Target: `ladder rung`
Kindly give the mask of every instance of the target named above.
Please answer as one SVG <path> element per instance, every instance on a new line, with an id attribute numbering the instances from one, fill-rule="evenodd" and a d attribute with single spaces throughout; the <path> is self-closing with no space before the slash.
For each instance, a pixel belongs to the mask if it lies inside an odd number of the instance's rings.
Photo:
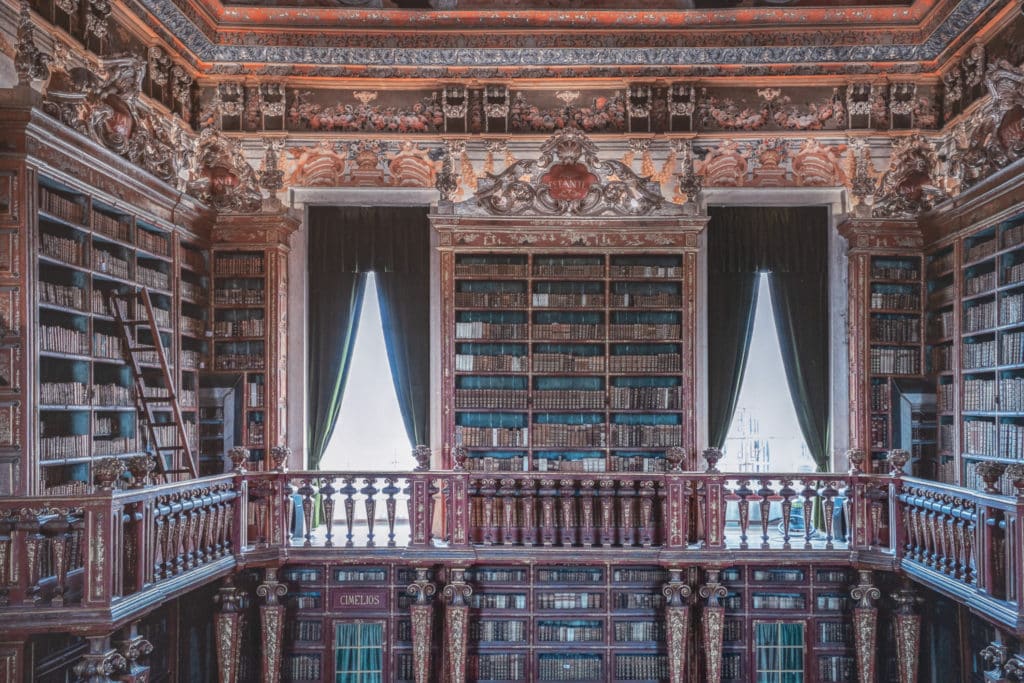
<path id="1" fill-rule="evenodd" d="M 159 451 L 165 451 L 169 450 L 173 451 L 178 450 L 183 450 L 186 448 L 183 446 L 174 445 L 176 446 L 158 446 L 155 448 Z"/>
<path id="2" fill-rule="evenodd" d="M 171 404 L 174 400 L 174 396 L 167 396 L 165 397 L 143 397 L 143 403 L 162 403 Z"/>
<path id="3" fill-rule="evenodd" d="M 124 319 L 123 322 L 126 325 L 148 325 L 150 320 L 146 319 Z"/>
<path id="4" fill-rule="evenodd" d="M 157 350 L 157 346 L 145 345 L 139 345 L 137 346 L 129 346 L 129 351 L 133 352 L 138 351 L 153 351 Z"/>

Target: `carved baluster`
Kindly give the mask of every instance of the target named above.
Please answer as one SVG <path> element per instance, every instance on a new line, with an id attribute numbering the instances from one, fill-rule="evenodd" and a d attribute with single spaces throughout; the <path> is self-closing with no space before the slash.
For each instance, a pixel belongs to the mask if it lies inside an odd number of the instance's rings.
<path id="1" fill-rule="evenodd" d="M 39 533 L 38 518 L 33 515 L 22 523 L 28 532 L 25 538 L 25 550 L 26 572 L 28 588 L 25 599 L 32 604 L 38 603 L 41 598 L 39 594 L 41 574 L 40 560 L 45 538 Z"/>
<path id="2" fill-rule="evenodd" d="M 576 544 L 577 525 L 574 507 L 576 492 L 576 482 L 571 479 L 562 479 L 559 483 L 560 521 L 559 537 L 561 546 L 571 547 Z"/>
<path id="3" fill-rule="evenodd" d="M 689 601 L 692 591 L 690 586 L 682 580 L 682 569 L 669 569 L 669 581 L 662 587 L 662 592 L 665 597 L 665 625 L 666 645 L 669 668 L 669 683 L 683 683 L 686 679 L 687 648 L 689 641 Z"/>
<path id="4" fill-rule="evenodd" d="M 615 481 L 608 479 L 601 479 L 598 484 L 599 488 L 598 492 L 600 513 L 600 542 L 602 546 L 610 546 L 614 544 L 615 540 L 615 520 L 614 509 Z"/>
<path id="5" fill-rule="evenodd" d="M 594 499 L 595 489 L 597 482 L 591 479 L 585 479 L 580 482 L 580 496 L 579 500 L 580 512 L 580 543 L 585 547 L 591 547 L 595 545 L 596 541 L 594 511 Z"/>
<path id="6" fill-rule="evenodd" d="M 262 635 L 262 672 L 261 683 L 278 683 L 281 679 L 283 636 L 285 617 L 285 606 L 281 604 L 279 598 L 287 594 L 287 586 L 277 581 L 277 569 L 269 566 L 265 571 L 265 581 L 257 587 L 256 594 L 265 599 L 259 609 Z"/>
<path id="7" fill-rule="evenodd" d="M 478 496 L 473 496 L 480 501 L 482 511 L 481 528 L 483 545 L 493 545 L 497 543 L 498 529 L 494 507 L 497 490 L 497 482 L 495 478 L 488 477 L 479 480 L 480 487 Z"/>
<path id="8" fill-rule="evenodd" d="M 433 617 L 433 606 L 430 599 L 436 592 L 436 587 L 429 579 L 429 569 L 421 567 L 416 567 L 416 579 L 407 587 L 406 591 L 413 599 L 410 606 L 413 666 L 413 680 L 417 683 L 430 683 L 431 675 L 431 652 Z"/>
<path id="9" fill-rule="evenodd" d="M 881 539 L 882 521 L 883 505 L 888 498 L 887 491 L 880 487 L 872 487 L 867 491 L 866 496 L 870 502 L 871 536 L 871 542 L 873 546 L 878 547 L 882 546 Z"/>
<path id="10" fill-rule="evenodd" d="M 854 632 L 858 679 L 858 683 L 874 683 L 877 654 L 876 643 L 877 621 L 877 608 L 874 603 L 881 597 L 880 591 L 872 582 L 871 570 L 859 570 L 859 583 L 851 589 L 851 596 L 857 603 L 853 610 Z"/>
<path id="11" fill-rule="evenodd" d="M 940 551 L 938 544 L 937 519 L 937 513 L 934 509 L 930 509 L 925 515 L 926 535 L 928 552 L 926 562 L 930 567 L 938 567 Z M 934 503 L 934 497 L 929 493 L 929 503 Z"/>
<path id="12" fill-rule="evenodd" d="M 725 609 L 720 600 L 726 597 L 727 593 L 726 587 L 720 583 L 720 569 L 707 569 L 707 581 L 698 589 L 698 596 L 707 602 L 702 609 L 701 620 L 701 643 L 705 657 L 706 683 L 719 683 L 722 675 L 722 647 L 724 632 Z"/>
<path id="13" fill-rule="evenodd" d="M 354 485 L 355 477 L 345 477 L 342 479 L 344 486 L 338 491 L 346 497 L 343 501 L 343 507 L 345 515 L 346 533 L 346 542 L 345 547 L 353 547 L 353 530 L 355 519 L 355 502 L 354 497 L 357 491 Z"/>
<path id="14" fill-rule="evenodd" d="M 199 506 L 195 511 L 197 522 L 195 536 L 196 540 L 195 549 L 195 561 L 196 565 L 203 565 L 209 560 L 209 549 L 207 545 L 208 525 L 208 512 L 207 508 L 202 500 L 196 502 Z"/>
<path id="15" fill-rule="evenodd" d="M 363 480 L 364 486 L 359 492 L 365 496 L 364 502 L 364 506 L 366 514 L 367 534 L 367 538 L 366 547 L 375 547 L 374 532 L 376 517 L 376 495 L 379 491 L 374 485 L 378 479 L 374 478 L 367 478 Z"/>
<path id="16" fill-rule="evenodd" d="M 184 518 L 182 528 L 183 541 L 182 548 L 183 565 L 185 569 L 192 569 L 195 565 L 195 548 L 194 537 L 197 521 L 197 517 L 195 509 L 190 504 L 194 501 L 186 499 L 183 502 L 188 509 L 183 512 Z"/>
<path id="17" fill-rule="evenodd" d="M 803 499 L 803 516 L 805 541 L 804 546 L 805 549 L 811 549 L 812 545 L 811 540 L 814 534 L 813 513 L 813 502 L 817 495 L 817 492 L 813 486 L 814 480 L 805 480 L 803 488 L 800 495 Z"/>
<path id="18" fill-rule="evenodd" d="M 835 498 L 839 493 L 834 487 L 831 480 L 825 480 L 824 484 L 819 493 L 824 502 L 822 503 L 826 536 L 826 549 L 833 549 L 834 531 L 834 520 L 833 515 L 835 508 Z"/>
<path id="19" fill-rule="evenodd" d="M 781 504 L 783 532 L 783 549 L 791 549 L 791 516 L 793 500 L 798 494 L 792 486 L 792 481 L 787 479 L 781 480 L 781 487 L 777 494 L 782 500 Z"/>
<path id="20" fill-rule="evenodd" d="M 749 508 L 749 497 L 754 493 L 748 486 L 749 480 L 743 478 L 737 482 L 737 487 L 734 491 L 731 497 L 735 497 L 737 501 L 740 529 L 740 549 L 748 549 Z"/>
<path id="21" fill-rule="evenodd" d="M 50 605 L 54 607 L 62 607 L 64 603 L 64 597 L 69 559 L 68 555 L 71 525 L 67 516 L 62 513 L 43 524 L 43 531 L 49 542 L 50 557 L 52 561 L 52 570 L 55 581 L 52 589 Z"/>
<path id="22" fill-rule="evenodd" d="M 913 505 L 912 499 L 908 497 L 908 502 L 903 505 L 902 510 L 903 521 L 906 528 L 906 534 L 904 548 L 904 552 L 907 557 L 911 559 L 916 559 L 918 539 L 916 521 L 916 509 Z"/>
<path id="23" fill-rule="evenodd" d="M 891 595 L 897 606 L 894 618 L 897 664 L 899 674 L 898 678 L 901 683 L 916 683 L 918 672 L 918 657 L 920 642 L 921 618 L 915 611 L 915 606 L 917 598 L 909 582 L 905 582 L 903 588 Z"/>
<path id="24" fill-rule="evenodd" d="M 400 491 L 396 485 L 397 479 L 394 477 L 385 477 L 385 486 L 381 492 L 387 496 L 385 504 L 388 532 L 387 547 L 395 547 L 396 501 L 395 497 Z"/>
<path id="25" fill-rule="evenodd" d="M 974 556 L 974 536 L 976 532 L 976 524 L 972 521 L 966 521 L 964 531 L 964 581 L 969 584 L 976 583 L 977 579 L 976 568 L 976 564 Z"/>
<path id="26" fill-rule="evenodd" d="M 172 495 L 169 503 L 168 522 L 168 546 L 167 561 L 165 565 L 165 578 L 169 578 L 179 572 L 180 554 L 180 529 L 182 525 L 182 521 L 177 510 L 178 506 Z"/>
<path id="27" fill-rule="evenodd" d="M 640 482 L 638 491 L 640 511 L 640 535 L 639 542 L 642 547 L 649 547 L 653 545 L 655 536 L 654 519 L 654 510 L 655 482 L 650 480 Z"/>
<path id="28" fill-rule="evenodd" d="M 619 543 L 624 547 L 630 547 L 636 545 L 637 539 L 637 526 L 635 508 L 636 482 L 629 480 L 619 480 L 618 485 L 619 516 L 618 523 L 618 533 Z"/>
<path id="29" fill-rule="evenodd" d="M 516 511 L 516 479 L 509 477 L 500 480 L 500 493 L 502 504 L 501 530 L 501 544 L 506 545 L 513 545 L 519 542 L 519 530 L 517 526 Z"/>
<path id="30" fill-rule="evenodd" d="M 285 528 L 286 540 L 290 540 L 294 537 L 293 533 L 294 525 L 294 517 L 296 513 L 293 497 L 297 490 L 292 486 L 290 481 L 286 481 L 283 488 L 286 530 Z"/>
<path id="31" fill-rule="evenodd" d="M 486 523 L 485 520 L 486 512 L 484 508 L 484 498 L 481 494 L 482 490 L 482 480 L 478 478 L 468 478 L 467 490 L 469 498 L 470 518 L 470 530 L 469 528 L 470 540 L 473 543 L 480 544 L 484 543 Z"/>
<path id="32" fill-rule="evenodd" d="M 468 599 L 472 593 L 472 587 L 465 582 L 465 570 L 461 568 L 452 568 L 450 582 L 444 587 L 443 594 L 447 601 L 445 612 L 445 639 L 449 676 L 446 683 L 465 683 L 466 677 L 468 622 Z"/>
<path id="33" fill-rule="evenodd" d="M 761 548 L 766 549 L 770 548 L 768 531 L 769 525 L 772 500 L 776 498 L 775 493 L 771 485 L 772 481 L 769 479 L 761 479 L 761 486 L 756 493 L 759 499 L 760 524 L 762 532 L 761 539 L 762 539 Z"/>
<path id="34" fill-rule="evenodd" d="M 555 509 L 554 496 L 556 495 L 555 484 L 555 480 L 551 479 L 541 479 L 539 483 L 538 496 L 539 496 L 541 517 L 540 524 L 540 541 L 543 546 L 552 546 L 555 541 Z"/>
<path id="35" fill-rule="evenodd" d="M 951 519 L 951 533 L 954 559 L 953 557 L 952 576 L 956 579 L 963 579 L 964 558 L 963 519 L 958 515 Z"/>
<path id="36" fill-rule="evenodd" d="M 944 573 L 951 576 L 955 575 L 958 571 L 957 563 L 958 563 L 957 549 L 955 535 L 956 518 L 952 515 L 952 508 L 953 496 L 947 496 L 950 504 L 947 508 L 948 512 L 944 516 L 943 522 L 944 568 Z"/>
<path id="37" fill-rule="evenodd" d="M 524 546 L 535 546 L 538 540 L 538 533 L 536 515 L 535 481 L 531 479 L 521 480 L 519 489 L 521 537 Z"/>
<path id="38" fill-rule="evenodd" d="M 154 546 L 153 569 L 153 577 L 154 581 L 159 580 L 163 575 L 163 571 L 166 560 L 167 530 L 165 520 L 163 515 L 158 513 L 156 509 L 160 507 L 159 498 L 154 505 Z"/>
<path id="39" fill-rule="evenodd" d="M 239 658 L 242 639 L 242 617 L 241 606 L 243 599 L 242 592 L 234 586 L 232 576 L 225 577 L 224 584 L 219 590 L 214 599 L 219 605 L 219 611 L 214 615 L 215 641 L 219 671 L 219 683 L 234 683 L 238 681 Z"/>
<path id="40" fill-rule="evenodd" d="M 304 524 L 304 536 L 305 538 L 304 547 L 309 547 L 312 545 L 311 540 L 314 515 L 314 498 L 315 490 L 310 479 L 302 479 L 300 488 L 298 490 L 299 495 L 302 496 L 302 504 Z"/>
<path id="41" fill-rule="evenodd" d="M 325 529 L 325 547 L 333 547 L 335 505 L 334 494 L 338 492 L 333 486 L 334 477 L 328 477 L 323 480 L 323 484 L 319 487 L 319 493 L 321 497 L 321 507 Z"/>

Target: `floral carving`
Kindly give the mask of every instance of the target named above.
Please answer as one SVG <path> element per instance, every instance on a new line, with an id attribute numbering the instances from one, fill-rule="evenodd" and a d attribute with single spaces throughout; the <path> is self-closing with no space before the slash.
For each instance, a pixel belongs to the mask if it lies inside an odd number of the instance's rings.
<path id="1" fill-rule="evenodd" d="M 838 90 L 834 89 L 831 98 L 821 103 L 810 102 L 803 108 L 792 104 L 792 99 L 777 88 L 764 88 L 756 92 L 761 101 L 759 105 L 748 105 L 745 101 L 724 97 L 708 96 L 706 91 L 697 108 L 698 117 L 703 128 L 718 128 L 726 130 L 757 130 L 773 123 L 780 128 L 788 130 L 820 130 L 830 123 L 835 127 L 844 125 L 846 120 L 846 108 Z"/>
<path id="2" fill-rule="evenodd" d="M 440 132 L 444 126 L 444 113 L 437 97 L 421 99 L 408 108 L 371 102 L 355 104 L 341 103 L 330 105 L 321 104 L 313 101 L 313 93 L 308 91 L 296 91 L 293 96 L 292 103 L 288 110 L 288 128 L 297 129 L 353 132 L 384 132 L 391 133 Z"/>
<path id="3" fill-rule="evenodd" d="M 597 148 L 583 132 L 575 129 L 566 129 L 549 138 L 542 147 L 540 159 L 517 161 L 499 175 L 489 175 L 479 181 L 476 203 L 488 213 L 502 215 L 520 215 L 530 212 L 549 215 L 647 215 L 657 211 L 665 205 L 659 191 L 648 179 L 640 177 L 618 160 L 600 161 Z"/>
<path id="4" fill-rule="evenodd" d="M 244 158 L 236 144 L 213 128 L 207 128 L 202 131 L 196 143 L 194 158 L 187 187 L 188 193 L 218 209 L 245 213 L 259 211 L 262 201 L 256 173 Z"/>
<path id="5" fill-rule="evenodd" d="M 529 102 L 523 92 L 516 92 L 510 108 L 509 131 L 550 132 L 574 127 L 589 132 L 610 132 L 626 130 L 626 98 L 619 93 L 608 96 L 596 96 L 585 105 L 577 105 L 576 101 L 580 96 L 580 91 L 561 91 L 555 95 L 564 103 L 563 107 L 546 108 Z"/>
<path id="6" fill-rule="evenodd" d="M 913 217 L 924 211 L 930 210 L 937 201 L 945 197 L 945 192 L 938 186 L 934 177 L 939 164 L 934 148 L 930 142 L 921 136 L 913 135 L 897 141 L 894 146 L 889 169 L 883 176 L 880 182 L 873 211 L 876 217 Z"/>

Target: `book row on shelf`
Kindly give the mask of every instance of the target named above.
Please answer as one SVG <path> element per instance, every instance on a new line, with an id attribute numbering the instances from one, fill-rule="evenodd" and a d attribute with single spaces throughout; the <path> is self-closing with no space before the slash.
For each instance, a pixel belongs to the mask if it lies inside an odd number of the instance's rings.
<path id="1" fill-rule="evenodd" d="M 246 406 L 249 408 L 259 408 L 263 407 L 263 386 L 264 388 L 263 378 L 261 377 L 248 377 L 246 385 Z"/>
<path id="2" fill-rule="evenodd" d="M 932 314 L 929 319 L 928 328 L 929 337 L 933 339 L 940 339 L 950 337 L 954 334 L 954 315 L 952 311 L 942 311 L 937 313 Z"/>
<path id="3" fill-rule="evenodd" d="M 483 680 L 518 681 L 526 679 L 526 659 L 524 654 L 494 653 L 496 654 L 481 654 L 469 659 L 469 674 L 472 679 Z M 408 679 L 412 677 L 411 659 Z M 400 673 L 400 678 L 408 678 Z"/>
<path id="4" fill-rule="evenodd" d="M 163 235 L 153 233 L 146 230 L 138 230 L 136 234 L 136 245 L 141 248 L 154 254 L 162 256 L 168 256 L 170 252 L 169 243 L 168 239 Z"/>
<path id="5" fill-rule="evenodd" d="M 78 382 L 42 382 L 39 388 L 39 399 L 41 404 L 48 405 L 85 405 L 89 403 L 89 391 L 86 384 Z"/>
<path id="6" fill-rule="evenodd" d="M 727 655 L 722 658 L 722 680 L 739 680 L 742 672 L 741 660 L 739 655 Z"/>
<path id="7" fill-rule="evenodd" d="M 234 254 L 228 255 L 220 253 L 215 256 L 215 276 L 251 276 L 262 275 L 264 268 L 264 260 L 262 255 L 242 255 Z"/>
<path id="8" fill-rule="evenodd" d="M 1004 269 L 1003 276 L 1004 284 L 1015 284 L 1024 281 L 1024 262 L 1021 262 Z"/>
<path id="9" fill-rule="evenodd" d="M 189 282 L 186 280 L 181 280 L 179 284 L 182 298 L 195 302 L 201 302 L 205 299 L 206 293 L 206 289 L 202 286 L 198 284 Z"/>
<path id="10" fill-rule="evenodd" d="M 871 384 L 870 389 L 871 410 L 874 412 L 889 411 L 890 397 L 891 392 L 888 384 L 884 382 Z"/>
<path id="11" fill-rule="evenodd" d="M 970 454 L 1016 459 L 1024 459 L 1024 424 L 1001 422 L 998 426 L 993 422 L 986 420 L 972 420 L 968 419 L 963 422 L 964 451 Z"/>
<path id="12" fill-rule="evenodd" d="M 964 282 L 965 295 L 970 296 L 986 292 L 996 287 L 996 274 L 993 270 L 989 272 L 978 274 L 971 277 L 967 277 Z"/>
<path id="13" fill-rule="evenodd" d="M 682 304 L 682 296 L 676 293 L 662 292 L 645 294 L 633 293 L 620 293 L 612 292 L 611 303 L 612 307 L 633 308 L 679 308 Z"/>
<path id="14" fill-rule="evenodd" d="M 915 348 L 903 348 L 873 347 L 870 351 L 870 372 L 874 374 L 918 374 L 920 370 L 920 352 Z"/>
<path id="15" fill-rule="evenodd" d="M 872 317 L 870 325 L 871 340 L 875 342 L 904 343 L 915 343 L 919 341 L 919 320 L 915 317 L 880 318 Z"/>
<path id="16" fill-rule="evenodd" d="M 543 593 L 536 596 L 536 605 L 538 609 L 581 610 L 601 609 L 603 605 L 603 595 L 599 593 L 577 592 L 565 592 Z"/>
<path id="17" fill-rule="evenodd" d="M 964 251 L 964 262 L 968 263 L 991 256 L 998 250 L 998 243 L 993 235 L 993 238 L 971 244 Z"/>
<path id="18" fill-rule="evenodd" d="M 833 682 L 854 680 L 856 672 L 855 661 L 853 657 L 837 655 L 818 656 L 819 681 L 830 683 Z"/>
<path id="19" fill-rule="evenodd" d="M 751 597 L 751 605 L 753 609 L 793 610 L 806 609 L 806 599 L 804 595 L 798 594 L 754 593 Z"/>
<path id="20" fill-rule="evenodd" d="M 602 621 L 590 621 L 574 620 L 572 621 L 538 621 L 536 625 L 536 637 L 539 642 L 558 642 L 562 643 L 581 642 L 602 642 L 604 638 L 604 630 Z"/>
<path id="21" fill-rule="evenodd" d="M 470 599 L 470 605 L 475 608 L 506 609 L 526 609 L 527 597 L 525 593 L 517 593 L 513 594 L 503 593 L 474 593 Z M 553 607 L 546 607 L 540 604 L 541 598 L 544 597 L 550 598 L 552 596 L 538 596 L 538 606 L 542 609 L 550 609 Z"/>
<path id="22" fill-rule="evenodd" d="M 544 308 L 602 308 L 605 304 L 605 298 L 603 293 L 533 293 L 529 301 L 533 307 Z"/>
<path id="23" fill-rule="evenodd" d="M 188 267 L 201 273 L 205 272 L 206 268 L 206 258 L 203 251 L 195 248 L 191 248 L 185 247 L 181 252 L 183 263 Z"/>
<path id="24" fill-rule="evenodd" d="M 952 251 L 950 251 L 933 256 L 928 263 L 928 273 L 929 277 L 935 277 L 951 270 L 954 264 L 954 255 Z"/>
<path id="25" fill-rule="evenodd" d="M 92 456 L 114 456 L 134 452 L 135 448 L 135 439 L 130 437 L 122 437 L 118 438 L 95 440 L 92 443 Z"/>
<path id="26" fill-rule="evenodd" d="M 953 366 L 953 347 L 948 344 L 932 348 L 930 357 L 931 361 L 931 372 L 936 373 L 943 372 L 951 370 Z"/>
<path id="27" fill-rule="evenodd" d="M 170 283 L 168 274 L 160 271 L 144 267 L 140 265 L 136 270 L 136 278 L 139 283 L 148 287 L 166 290 L 170 288 Z"/>
<path id="28" fill-rule="evenodd" d="M 305 642 L 318 642 L 322 640 L 323 632 L 323 624 L 319 621 L 297 620 L 288 620 L 286 623 L 286 640 Z"/>
<path id="29" fill-rule="evenodd" d="M 928 296 L 928 303 L 931 308 L 938 308 L 944 306 L 951 305 L 955 299 L 953 286 L 945 286 L 930 292 Z"/>
<path id="30" fill-rule="evenodd" d="M 1000 338 L 1002 360 L 1003 364 L 1019 364 L 1024 363 L 1024 332 L 1003 333 Z"/>
<path id="31" fill-rule="evenodd" d="M 872 279 L 883 280 L 914 281 L 919 278 L 919 269 L 910 261 L 902 261 L 874 260 L 872 264 L 870 275 Z"/>
<path id="32" fill-rule="evenodd" d="M 987 302 L 964 308 L 964 332 L 975 332 L 991 328 L 996 326 L 996 306 L 994 301 Z"/>
<path id="33" fill-rule="evenodd" d="M 321 679 L 321 659 L 320 655 L 305 654 L 290 654 L 285 657 L 283 664 L 283 672 L 286 679 L 291 680 L 307 680 L 312 681 Z"/>
<path id="34" fill-rule="evenodd" d="M 1019 224 L 1008 227 L 1003 231 L 1003 244 L 1004 248 L 1016 246 L 1024 242 L 1024 223 L 1019 223 Z"/>
<path id="35" fill-rule="evenodd" d="M 826 622 L 822 621 L 818 623 L 818 639 L 820 644 L 848 644 L 852 642 L 853 627 L 851 623 L 845 622 Z"/>
<path id="36" fill-rule="evenodd" d="M 620 680 L 666 680 L 669 675 L 669 669 L 667 657 L 660 655 L 648 655 L 644 654 L 630 655 L 620 655 L 615 656 L 615 677 Z"/>
<path id="37" fill-rule="evenodd" d="M 602 670 L 603 658 L 599 655 L 567 655 L 543 654 L 538 657 L 538 670 L 540 681 L 583 681 L 599 679 L 603 677 Z"/>
<path id="38" fill-rule="evenodd" d="M 1024 322 L 1024 293 L 1020 292 L 1017 292 L 1001 297 L 999 302 L 1000 314 L 999 318 L 1001 325 L 1015 324 L 1020 322 Z"/>
<path id="39" fill-rule="evenodd" d="M 78 310 L 84 310 L 85 293 L 83 289 L 74 286 L 57 284 L 45 281 L 40 281 L 39 294 L 41 302 Z"/>
<path id="40" fill-rule="evenodd" d="M 263 354 L 242 354 L 218 353 L 216 357 L 216 370 L 261 370 L 265 369 L 265 359 Z"/>
<path id="41" fill-rule="evenodd" d="M 990 380 L 964 378 L 963 382 L 964 411 L 993 411 L 997 409 L 996 392 L 996 381 Z"/>
<path id="42" fill-rule="evenodd" d="M 131 274 L 130 266 L 127 260 L 120 258 L 109 252 L 98 248 L 94 245 L 92 251 L 92 267 L 95 271 L 124 279 L 128 279 Z M 156 271 L 150 271 L 138 266 L 136 276 L 144 284 L 150 284 L 145 280 L 148 280 L 151 273 Z"/>
<path id="43" fill-rule="evenodd" d="M 76 201 L 46 187 L 42 187 L 40 194 L 40 206 L 42 210 L 66 221 L 77 223 L 83 223 L 85 204 L 80 200 Z"/>
<path id="44" fill-rule="evenodd" d="M 219 288 L 214 290 L 214 303 L 217 305 L 260 305 L 264 304 L 264 293 L 262 288 L 227 288 Z"/>
<path id="45" fill-rule="evenodd" d="M 603 447 L 607 445 L 607 433 L 603 422 L 591 424 L 535 424 L 533 428 L 532 439 L 535 446 L 542 447 Z"/>
<path id="46" fill-rule="evenodd" d="M 475 642 L 525 642 L 527 630 L 525 621 L 505 620 L 476 620 L 469 623 L 469 638 Z"/>
<path id="47" fill-rule="evenodd" d="M 44 351 L 85 355 L 89 355 L 89 337 L 88 332 L 57 326 L 40 325 L 39 329 L 40 349 Z"/>
<path id="48" fill-rule="evenodd" d="M 615 622 L 613 628 L 613 634 L 616 642 L 656 642 L 664 639 L 664 630 L 659 623 L 651 621 L 646 622 Z"/>
<path id="49" fill-rule="evenodd" d="M 72 238 L 66 238 L 44 232 L 40 236 L 40 254 L 73 265 L 80 266 L 84 265 L 84 243 Z"/>
<path id="50" fill-rule="evenodd" d="M 916 293 L 896 292 L 872 291 L 870 295 L 870 300 L 869 305 L 871 309 L 899 309 L 913 311 L 919 308 L 920 304 L 920 296 Z"/>
<path id="51" fill-rule="evenodd" d="M 250 336 L 263 336 L 265 332 L 264 320 L 261 318 L 251 318 L 247 319 L 230 321 L 215 321 L 213 325 L 214 336 L 223 337 Z"/>

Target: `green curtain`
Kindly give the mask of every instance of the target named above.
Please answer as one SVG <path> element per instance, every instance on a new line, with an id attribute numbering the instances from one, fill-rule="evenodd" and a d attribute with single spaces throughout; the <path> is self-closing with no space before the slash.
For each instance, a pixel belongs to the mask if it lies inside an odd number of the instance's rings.
<path id="1" fill-rule="evenodd" d="M 308 465 L 316 470 L 337 421 L 361 311 L 366 272 L 377 272 L 388 355 L 407 431 L 417 443 L 426 443 L 429 403 L 429 227 L 426 207 L 349 207 L 309 207 L 308 276 L 308 410 L 310 419 Z"/>
<path id="2" fill-rule="evenodd" d="M 335 644 L 336 650 L 335 661 L 336 683 L 381 683 L 383 668 L 383 625 L 378 622 L 349 622 L 337 624 Z"/>
<path id="3" fill-rule="evenodd" d="M 332 433 L 339 413 L 358 328 L 366 279 L 365 274 L 343 272 L 331 269 L 327 251 L 311 251 L 309 269 L 307 381 L 308 392 L 309 438 L 307 449 L 309 469 L 317 469 Z"/>
<path id="4" fill-rule="evenodd" d="M 749 297 L 752 303 L 748 306 L 746 289 L 738 286 L 732 292 L 723 274 L 747 275 L 756 290 L 757 273 L 767 271 L 778 333 L 789 388 L 801 429 L 811 454 L 821 472 L 828 468 L 830 401 L 828 302 L 828 213 L 825 207 L 711 207 L 708 234 L 709 306 L 709 436 L 714 446 L 718 437 L 724 442 L 732 415 L 746 359 L 756 294 Z M 721 276 L 721 293 L 714 292 Z M 720 316 L 731 317 L 731 322 L 715 319 Z"/>

